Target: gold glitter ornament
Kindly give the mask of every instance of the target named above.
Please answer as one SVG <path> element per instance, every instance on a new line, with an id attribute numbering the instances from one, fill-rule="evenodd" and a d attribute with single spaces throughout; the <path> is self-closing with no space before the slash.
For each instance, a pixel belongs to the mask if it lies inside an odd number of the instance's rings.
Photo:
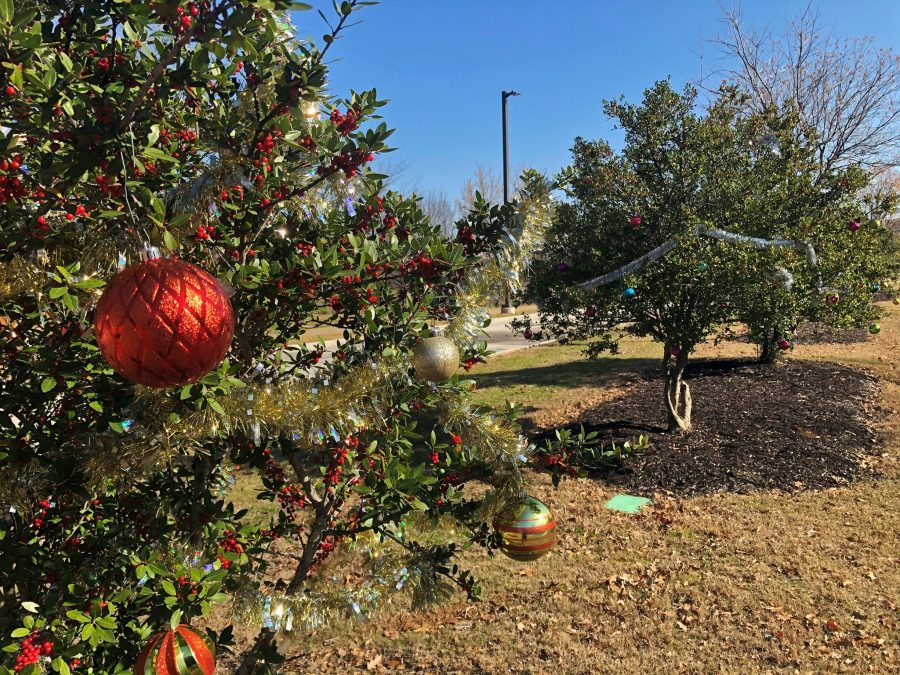
<path id="1" fill-rule="evenodd" d="M 452 339 L 442 336 L 433 336 L 422 340 L 414 349 L 412 357 L 412 364 L 418 376 L 425 380 L 432 382 L 443 382 L 449 379 L 455 373 L 459 366 L 460 352 L 456 344 Z"/>

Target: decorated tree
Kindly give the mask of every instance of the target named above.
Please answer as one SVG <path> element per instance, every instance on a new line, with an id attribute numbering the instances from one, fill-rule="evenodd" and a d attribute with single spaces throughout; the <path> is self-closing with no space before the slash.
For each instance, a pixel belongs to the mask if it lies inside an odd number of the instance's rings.
<path id="1" fill-rule="evenodd" d="M 732 244 L 728 255 L 736 277 L 749 281 L 732 299 L 729 320 L 740 321 L 759 348 L 760 361 L 768 363 L 793 343 L 793 333 L 803 320 L 816 321 L 838 328 L 868 324 L 879 315 L 871 299 L 882 283 L 896 276 L 900 259 L 895 238 L 881 225 L 880 219 L 893 210 L 897 196 L 891 193 L 867 194 L 870 174 L 853 165 L 822 168 L 816 134 L 790 107 L 749 115 L 734 115 L 745 106 L 745 96 L 735 89 L 724 89 L 709 115 L 725 115 L 719 154 L 745 169 L 726 176 L 711 174 L 706 178 L 717 183 L 718 199 L 723 206 L 719 220 L 702 234 Z"/>
<path id="2" fill-rule="evenodd" d="M 0 0 L 1 63 L 0 136 L 0 293 L 3 354 L 0 364 L 2 514 L 0 518 L 0 624 L 5 634 L 1 672 L 153 672 L 160 661 L 178 662 L 182 672 L 211 672 L 215 652 L 234 648 L 231 626 L 210 628 L 201 619 L 222 602 L 261 628 L 253 646 L 232 661 L 240 673 L 277 667 L 279 630 L 305 630 L 373 611 L 393 593 L 422 604 L 458 588 L 475 597 L 479 584 L 453 562 L 457 552 L 474 543 L 527 559 L 547 551 L 554 538 L 552 517 L 532 500 L 523 500 L 525 443 L 503 415 L 476 408 L 467 400 L 471 384 L 458 375 L 460 349 L 470 349 L 486 316 L 484 307 L 536 249 L 550 210 L 547 186 L 536 179 L 508 217 L 517 221 L 518 239 L 475 231 L 449 242 L 423 215 L 416 202 L 382 189 L 382 179 L 365 168 L 392 133 L 376 114 L 382 104 L 374 90 L 337 98 L 326 89 L 325 56 L 363 1 L 340 2 L 319 47 L 297 38 L 285 12 L 297 4 L 284 1 L 22 3 Z M 266 507 L 233 504 L 229 486 L 238 480 Z M 540 520 L 540 536 L 523 534 L 520 516 Z M 273 574 L 273 556 L 292 563 L 288 576 Z M 311 329 L 331 330 L 338 343 L 326 353 L 322 336 Z M 428 337 L 437 321 L 447 322 L 443 337 Z"/>
<path id="3" fill-rule="evenodd" d="M 568 189 L 570 201 L 559 206 L 540 262 L 534 266 L 531 291 L 541 301 L 540 332 L 532 328 L 529 318 L 517 323 L 527 338 L 546 336 L 589 341 L 587 353 L 592 356 L 615 347 L 622 334 L 648 336 L 663 344 L 663 400 L 669 430 L 689 430 L 693 400 L 683 376 L 691 351 L 712 333 L 738 319 L 746 322 L 759 343 L 791 347 L 787 336 L 802 318 L 812 316 L 859 323 L 872 315 L 870 284 L 890 267 L 891 253 L 886 249 L 875 255 L 884 239 L 875 222 L 863 234 L 848 226 L 863 216 L 857 196 L 864 174 L 850 168 L 819 176 L 808 138 L 790 114 L 779 111 L 747 116 L 738 92 L 725 89 L 705 113 L 698 110 L 693 89 L 679 95 L 664 81 L 647 90 L 640 106 L 608 101 L 606 111 L 625 132 L 625 147 L 617 154 L 605 143 L 576 139 Z M 827 304 L 828 284 L 844 289 L 844 302 Z"/>

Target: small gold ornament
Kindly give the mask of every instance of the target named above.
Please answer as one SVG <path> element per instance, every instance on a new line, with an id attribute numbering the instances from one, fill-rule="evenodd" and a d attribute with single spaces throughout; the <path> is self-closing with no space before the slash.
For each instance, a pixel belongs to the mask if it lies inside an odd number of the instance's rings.
<path id="1" fill-rule="evenodd" d="M 512 503 L 497 516 L 494 522 L 494 528 L 500 533 L 502 540 L 501 551 L 513 560 L 527 562 L 535 560 L 545 555 L 556 542 L 556 521 L 549 508 L 539 500 L 531 496 L 527 496 L 522 499 Z"/>
<path id="2" fill-rule="evenodd" d="M 422 340 L 414 349 L 412 357 L 412 363 L 418 376 L 425 380 L 432 382 L 442 382 L 447 380 L 455 373 L 459 366 L 460 353 L 458 347 L 452 339 L 442 336 L 433 336 Z"/>

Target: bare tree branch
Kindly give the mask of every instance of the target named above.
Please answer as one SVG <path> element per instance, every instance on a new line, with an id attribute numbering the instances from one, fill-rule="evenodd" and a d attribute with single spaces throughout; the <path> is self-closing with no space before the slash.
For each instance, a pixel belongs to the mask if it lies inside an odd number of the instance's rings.
<path id="1" fill-rule="evenodd" d="M 878 48 L 872 37 L 839 38 L 824 30 L 818 9 L 811 3 L 777 35 L 766 29 L 761 30 L 748 28 L 739 9 L 724 9 L 725 34 L 715 40 L 731 66 L 723 71 L 726 78 L 736 83 L 750 95 L 749 106 L 755 112 L 774 107 L 796 107 L 804 123 L 816 132 L 821 170 L 825 172 L 834 167 L 854 163 L 869 166 L 879 164 L 897 165 L 900 157 L 900 57 L 891 50 Z"/>

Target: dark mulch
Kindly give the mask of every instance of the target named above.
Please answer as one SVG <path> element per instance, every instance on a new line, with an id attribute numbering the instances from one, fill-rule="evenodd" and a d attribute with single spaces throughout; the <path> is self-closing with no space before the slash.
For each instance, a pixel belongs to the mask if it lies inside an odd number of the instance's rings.
<path id="1" fill-rule="evenodd" d="M 660 379 L 645 380 L 630 388 L 625 396 L 588 411 L 576 422 L 618 442 L 646 433 L 651 446 L 644 454 L 627 458 L 597 478 L 624 491 L 646 496 L 659 492 L 689 495 L 727 491 L 740 493 L 776 489 L 791 491 L 839 486 L 867 474 L 861 463 L 863 456 L 877 448 L 878 440 L 870 428 L 871 417 L 878 414 L 876 380 L 861 371 L 830 363 L 791 361 L 767 367 L 743 361 L 699 361 L 690 366 L 687 375 L 694 403 L 692 434 L 665 434 Z M 533 436 L 538 442 L 553 431 L 548 429 Z"/>
<path id="2" fill-rule="evenodd" d="M 851 344 L 862 343 L 871 338 L 867 327 L 861 328 L 836 329 L 820 323 L 812 322 L 803 322 L 797 328 L 793 337 L 797 344 Z"/>
<path id="3" fill-rule="evenodd" d="M 867 327 L 840 329 L 831 327 L 826 324 L 817 322 L 802 322 L 793 333 L 793 340 L 799 345 L 822 344 L 853 344 L 862 343 L 871 338 Z M 750 343 L 751 339 L 748 331 L 740 331 L 725 335 L 725 340 L 742 343 Z"/>

